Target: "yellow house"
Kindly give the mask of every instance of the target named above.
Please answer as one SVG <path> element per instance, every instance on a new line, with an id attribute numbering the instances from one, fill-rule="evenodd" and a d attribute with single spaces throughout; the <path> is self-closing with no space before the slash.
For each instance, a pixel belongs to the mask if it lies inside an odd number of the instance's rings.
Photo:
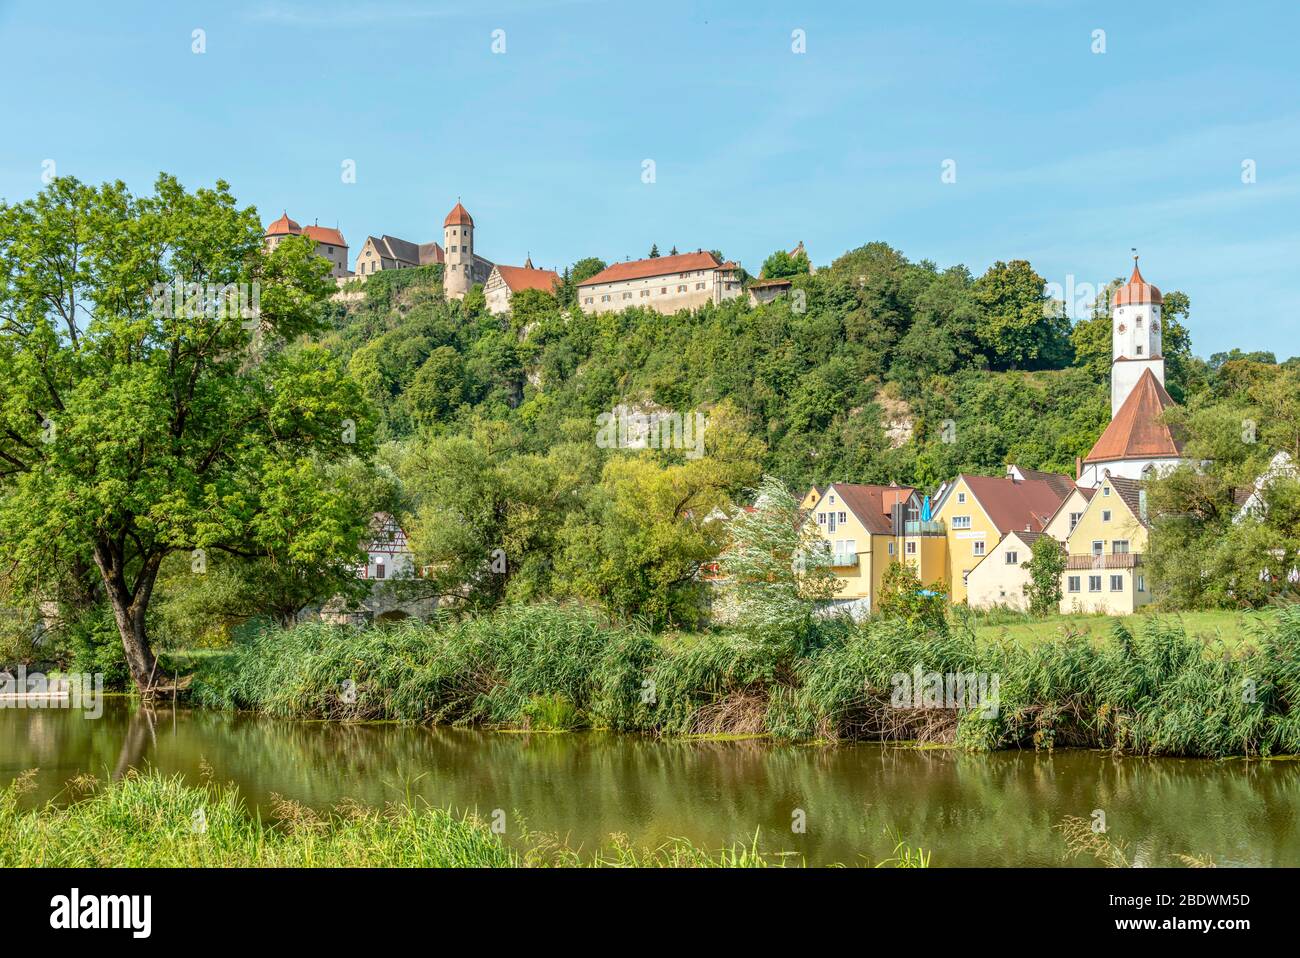
<path id="1" fill-rule="evenodd" d="M 800 502 L 799 509 L 805 513 L 811 511 L 820 499 L 823 493 L 824 489 L 817 486 L 812 486 L 804 496 Z"/>
<path id="2" fill-rule="evenodd" d="M 1067 567 L 1063 574 L 1061 612 L 1102 612 L 1112 614 L 1128 614 L 1153 600 L 1144 572 L 1143 561 L 1149 538 L 1144 492 L 1139 481 L 1111 475 L 1107 472 L 1067 541 Z"/>
<path id="3" fill-rule="evenodd" d="M 1007 533 L 967 575 L 967 602 L 973 608 L 988 608 L 1000 606 L 1023 610 L 1030 606 L 1024 588 L 1030 581 L 1030 572 L 1022 566 L 1030 559 L 1035 542 L 1048 534 L 1043 532 L 1012 531 Z"/>
<path id="4" fill-rule="evenodd" d="M 948 568 L 945 577 L 954 603 L 968 602 L 967 576 L 1009 532 L 1042 532 L 1075 487 L 1068 476 L 1020 469 L 1009 465 L 1005 477 L 993 477 L 962 474 L 943 488 L 935 504 L 934 515 L 946 530 Z"/>
<path id="5" fill-rule="evenodd" d="M 1082 517 L 1089 503 L 1096 492 L 1096 488 L 1076 486 L 1047 523 L 1044 532 L 1060 542 L 1066 542 Z"/>
<path id="6" fill-rule="evenodd" d="M 942 583 L 946 567 L 946 544 L 941 523 L 920 521 L 921 501 L 911 487 L 833 483 L 825 488 L 809 512 L 809 517 L 826 546 L 834 573 L 842 586 L 832 604 L 856 614 L 867 613 L 874 608 L 884 573 L 889 564 L 897 559 L 911 563 L 924 584 Z"/>

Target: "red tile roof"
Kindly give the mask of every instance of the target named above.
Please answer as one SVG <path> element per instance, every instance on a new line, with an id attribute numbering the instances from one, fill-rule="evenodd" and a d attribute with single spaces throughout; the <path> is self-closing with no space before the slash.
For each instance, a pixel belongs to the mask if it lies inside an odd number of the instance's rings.
<path id="1" fill-rule="evenodd" d="M 1151 304 L 1160 305 L 1162 301 L 1162 295 L 1159 289 L 1145 281 L 1138 268 L 1136 256 L 1133 271 L 1127 284 L 1117 289 L 1113 302 L 1115 306 L 1142 304 Z"/>
<path id="2" fill-rule="evenodd" d="M 510 266 L 497 264 L 495 268 L 500 274 L 503 281 L 512 293 L 525 289 L 535 289 L 550 293 L 560 283 L 560 278 L 556 272 L 549 270 Z"/>
<path id="3" fill-rule="evenodd" d="M 282 216 L 267 227 L 265 236 L 288 235 L 299 235 L 302 231 L 299 224 L 289 218 L 286 211 Z"/>
<path id="4" fill-rule="evenodd" d="M 1163 411 L 1176 404 L 1149 368 L 1144 371 L 1137 384 L 1121 406 L 1084 461 L 1097 462 L 1130 459 L 1176 458 L 1181 456 L 1182 445 L 1175 440 L 1167 425 L 1163 421 Z"/>
<path id="5" fill-rule="evenodd" d="M 312 225 L 302 229 L 303 234 L 311 238 L 318 243 L 322 243 L 347 248 L 347 244 L 339 230 Z"/>
<path id="6" fill-rule="evenodd" d="M 472 218 L 468 212 L 459 201 L 457 203 L 447 215 L 444 221 L 444 228 L 449 226 L 458 225 L 466 225 L 472 227 L 474 224 Z"/>
<path id="7" fill-rule="evenodd" d="M 1028 479 L 1021 481 L 1008 477 L 992 477 L 964 474 L 959 475 L 999 532 L 1022 531 L 1041 532 L 1069 494 L 1059 482 L 1042 479 Z"/>
<path id="8" fill-rule="evenodd" d="M 835 492 L 870 533 L 887 535 L 893 532 L 891 511 L 894 504 L 906 503 L 915 490 L 910 487 L 833 483 L 826 492 Z"/>
<path id="9" fill-rule="evenodd" d="M 690 271 L 719 268 L 719 262 L 710 252 L 700 251 L 698 252 L 651 258 L 614 264 L 597 274 L 578 284 L 579 287 L 653 277 Z"/>

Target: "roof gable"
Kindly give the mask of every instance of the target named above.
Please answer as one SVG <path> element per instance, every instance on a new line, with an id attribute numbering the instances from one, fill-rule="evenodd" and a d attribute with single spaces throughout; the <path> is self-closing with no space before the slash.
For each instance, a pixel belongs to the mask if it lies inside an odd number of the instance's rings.
<path id="1" fill-rule="evenodd" d="M 497 264 L 494 268 L 505 285 L 513 292 L 518 292 L 524 289 L 534 289 L 551 293 L 561 280 L 555 271 Z"/>
<path id="2" fill-rule="evenodd" d="M 912 487 L 832 483 L 817 502 L 817 508 L 833 493 L 839 496 L 838 502 L 843 504 L 869 533 L 883 535 L 893 534 L 891 510 L 896 503 L 906 504 L 916 494 Z"/>
<path id="3" fill-rule="evenodd" d="M 1084 461 L 1092 463 L 1130 459 L 1179 458 L 1182 453 L 1182 444 L 1175 440 L 1168 426 L 1163 420 L 1164 410 L 1176 404 L 1148 367 L 1144 372 Z"/>
<path id="4" fill-rule="evenodd" d="M 1056 480 L 1038 479 L 1019 480 L 1009 477 L 992 477 L 963 474 L 958 476 L 998 531 L 1004 534 L 1013 530 L 1039 532 L 1043 529 L 1068 496 Z"/>
<path id="5" fill-rule="evenodd" d="M 700 251 L 673 256 L 659 257 L 613 264 L 601 272 L 578 284 L 579 287 L 653 277 L 689 271 L 717 268 L 721 265 L 711 252 Z"/>

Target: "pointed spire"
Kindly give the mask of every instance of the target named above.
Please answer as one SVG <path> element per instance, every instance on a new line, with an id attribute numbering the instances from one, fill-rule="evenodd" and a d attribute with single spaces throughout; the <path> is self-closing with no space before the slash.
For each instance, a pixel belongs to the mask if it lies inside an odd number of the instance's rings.
<path id="1" fill-rule="evenodd" d="M 531 259 L 530 253 L 528 253 L 525 263 L 523 268 L 531 270 L 534 269 Z"/>
<path id="2" fill-rule="evenodd" d="M 1140 272 L 1136 248 L 1132 248 L 1134 263 L 1132 273 L 1127 283 L 1117 289 L 1112 304 L 1114 306 L 1145 304 L 1162 305 L 1163 298 L 1159 289 L 1146 281 Z"/>

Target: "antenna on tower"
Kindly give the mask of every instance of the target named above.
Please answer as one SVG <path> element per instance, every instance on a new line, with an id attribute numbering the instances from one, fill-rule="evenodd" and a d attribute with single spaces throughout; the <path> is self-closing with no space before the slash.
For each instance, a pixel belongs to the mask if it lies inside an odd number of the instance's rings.
<path id="1" fill-rule="evenodd" d="M 1132 247 L 1131 250 L 1136 265 L 1139 257 L 1138 251 L 1136 247 Z"/>

